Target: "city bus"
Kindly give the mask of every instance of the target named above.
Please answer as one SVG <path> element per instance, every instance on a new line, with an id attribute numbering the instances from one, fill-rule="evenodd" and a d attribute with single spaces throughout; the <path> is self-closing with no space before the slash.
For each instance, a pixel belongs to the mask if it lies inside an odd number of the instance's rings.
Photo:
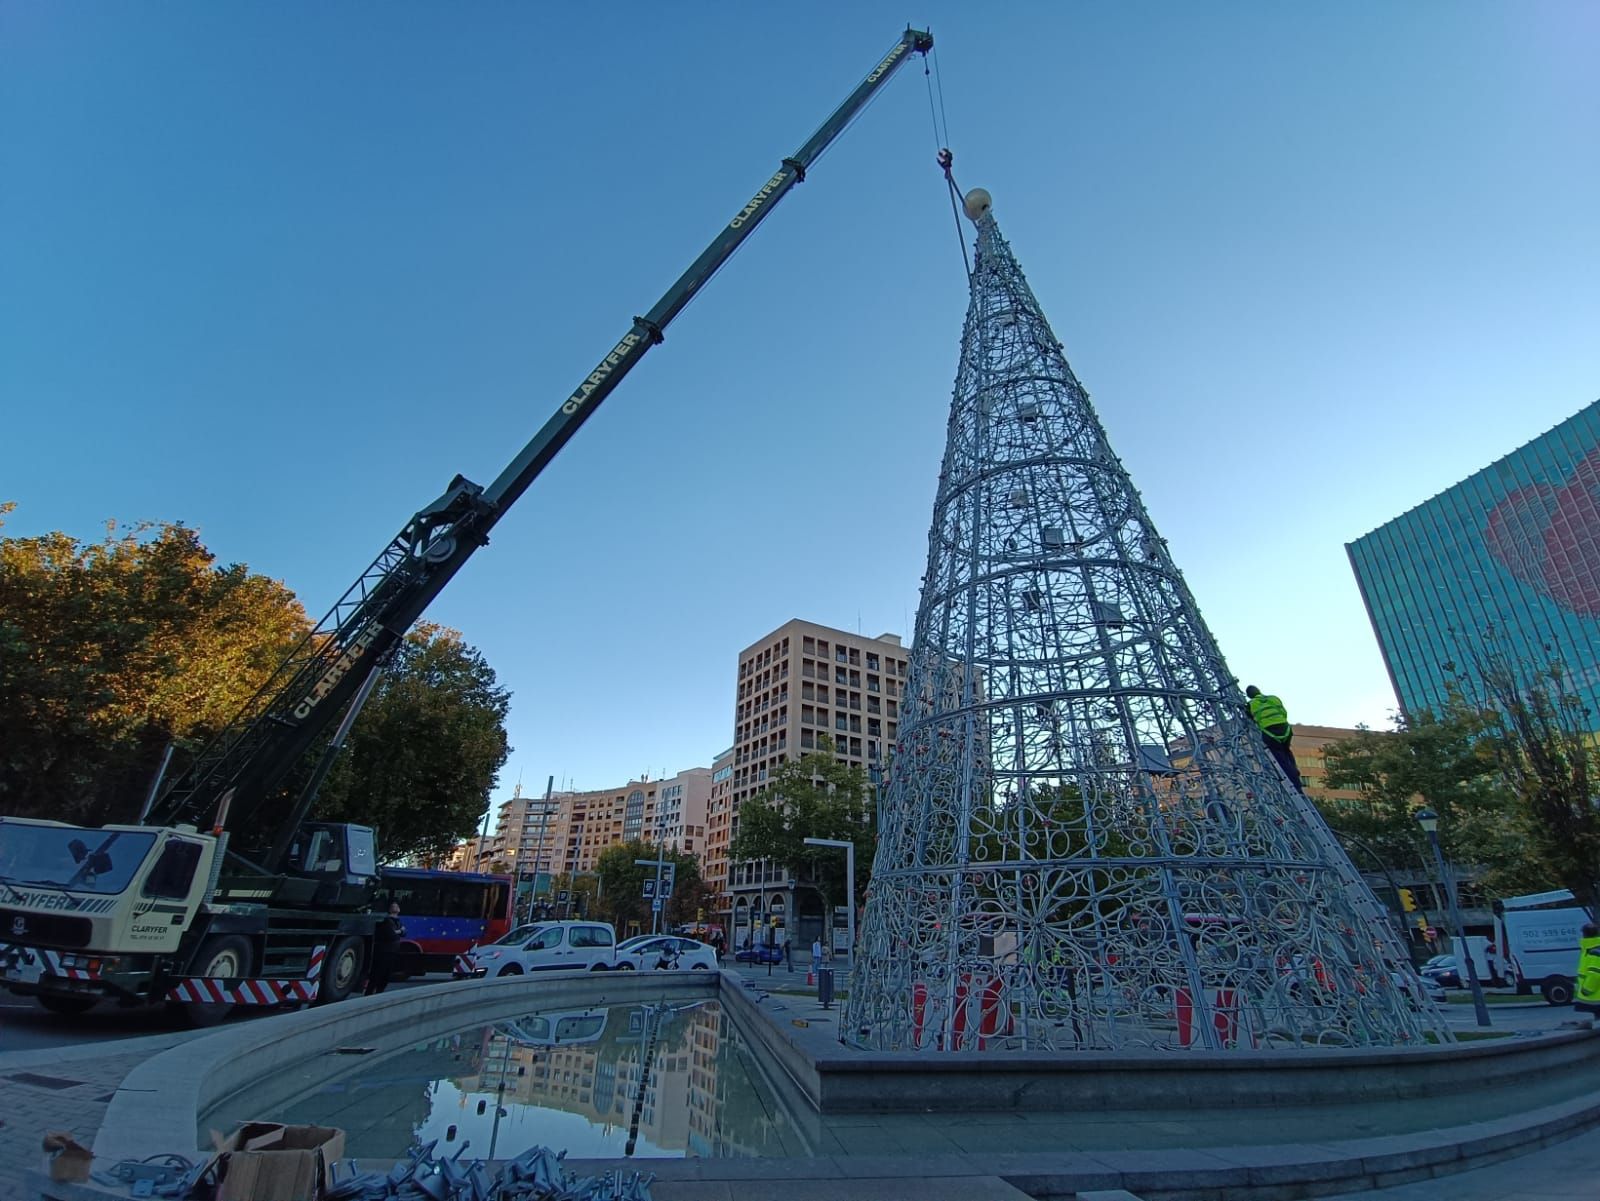
<path id="1" fill-rule="evenodd" d="M 507 876 L 411 868 L 386 867 L 382 870 L 374 909 L 385 913 L 391 900 L 399 902 L 405 934 L 398 947 L 394 978 L 450 971 L 456 957 L 475 945 L 495 942 L 512 928 L 514 896 L 513 880 Z"/>

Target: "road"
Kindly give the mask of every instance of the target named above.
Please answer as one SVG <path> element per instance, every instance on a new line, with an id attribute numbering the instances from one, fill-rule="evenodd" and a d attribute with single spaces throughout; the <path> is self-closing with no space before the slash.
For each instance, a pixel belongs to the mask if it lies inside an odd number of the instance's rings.
<path id="1" fill-rule="evenodd" d="M 1492 1003 L 1487 1006 L 1492 1030 L 1508 1031 L 1541 1032 L 1559 1029 L 1565 1024 L 1586 1018 L 1567 1006 L 1551 1006 L 1536 997 L 1524 1002 L 1505 1004 Z M 1459 1033 L 1478 1029 L 1474 1008 L 1470 1003 L 1452 1003 L 1441 1006 L 1452 1030 Z"/>
<path id="2" fill-rule="evenodd" d="M 164 1007 L 123 1011 L 107 1004 L 80 1016 L 68 1018 L 46 1012 L 32 999 L 0 992 L 0 1052 L 31 1051 L 186 1031 L 198 1037 L 209 1030 L 191 1028 L 181 1015 L 168 1012 Z M 434 977 L 391 984 L 389 989 L 396 990 L 445 981 L 447 976 Z M 240 1010 L 229 1021 L 270 1020 L 272 1013 Z"/>

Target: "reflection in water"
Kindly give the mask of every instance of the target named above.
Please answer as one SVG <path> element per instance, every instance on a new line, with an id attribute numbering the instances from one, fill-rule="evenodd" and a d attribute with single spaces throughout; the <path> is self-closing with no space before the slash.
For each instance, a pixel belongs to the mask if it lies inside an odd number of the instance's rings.
<path id="1" fill-rule="evenodd" d="M 444 1154 L 470 1139 L 472 1156 L 507 1159 L 538 1143 L 569 1152 L 570 1157 L 731 1157 L 805 1154 L 796 1133 L 761 1081 L 749 1049 L 715 1000 L 542 1012 L 420 1044 L 291 1103 L 277 1120 L 341 1126 L 347 1133 L 347 1155 L 396 1158 L 412 1143 L 437 1139 Z"/>

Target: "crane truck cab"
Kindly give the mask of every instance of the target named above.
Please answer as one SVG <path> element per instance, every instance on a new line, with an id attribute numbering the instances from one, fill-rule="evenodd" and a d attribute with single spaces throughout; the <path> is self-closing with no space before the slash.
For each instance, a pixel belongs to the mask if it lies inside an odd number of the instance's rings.
<path id="1" fill-rule="evenodd" d="M 0 817 L 0 983 L 12 994 L 37 997 L 53 1013 L 80 1014 L 107 998 L 127 1006 L 167 1001 L 171 990 L 187 978 L 246 979 L 262 975 L 304 978 L 316 962 L 319 1000 L 341 1000 L 358 982 L 367 960 L 374 918 L 367 910 L 375 872 L 371 829 L 311 822 L 299 831 L 284 874 L 266 874 L 225 862 L 224 838 L 189 827 L 112 826 L 90 828 L 52 821 Z M 193 1017 L 221 1016 L 232 1004 L 191 1010 Z"/>

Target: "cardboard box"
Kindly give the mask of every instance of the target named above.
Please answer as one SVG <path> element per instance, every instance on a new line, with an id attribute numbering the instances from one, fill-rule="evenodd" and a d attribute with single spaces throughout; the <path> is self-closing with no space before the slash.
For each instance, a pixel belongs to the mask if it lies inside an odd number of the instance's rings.
<path id="1" fill-rule="evenodd" d="M 225 1139 L 218 1139 L 218 1169 L 222 1179 L 217 1201 L 315 1201 L 322 1196 L 330 1166 L 344 1155 L 345 1134 L 341 1129 L 315 1126 L 290 1126 L 277 1123 L 246 1122 Z"/>

